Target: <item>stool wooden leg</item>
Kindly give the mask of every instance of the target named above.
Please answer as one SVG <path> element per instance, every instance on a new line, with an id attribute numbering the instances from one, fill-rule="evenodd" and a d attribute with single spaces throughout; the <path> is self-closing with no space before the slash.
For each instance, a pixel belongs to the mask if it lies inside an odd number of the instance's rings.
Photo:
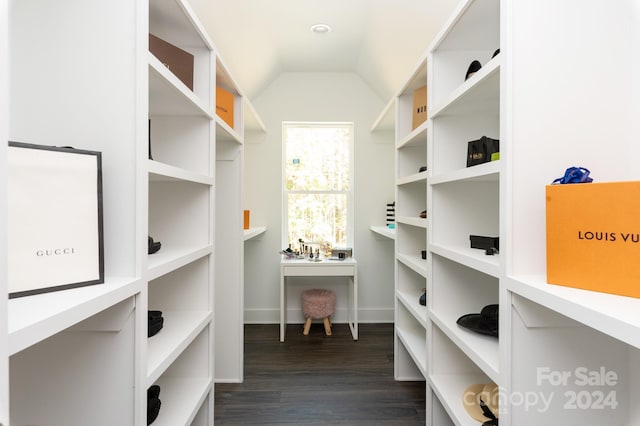
<path id="1" fill-rule="evenodd" d="M 324 322 L 325 334 L 328 335 L 332 335 L 331 326 L 331 324 L 328 316 L 324 318 Z"/>
<path id="2" fill-rule="evenodd" d="M 306 320 L 304 327 L 303 334 L 308 336 L 310 328 L 312 320 L 311 316 L 310 318 L 309 316 Z"/>

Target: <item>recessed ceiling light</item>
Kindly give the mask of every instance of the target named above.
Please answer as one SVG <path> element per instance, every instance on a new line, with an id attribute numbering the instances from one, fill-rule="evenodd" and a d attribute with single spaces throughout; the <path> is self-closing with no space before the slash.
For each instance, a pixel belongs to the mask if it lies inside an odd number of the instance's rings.
<path id="1" fill-rule="evenodd" d="M 312 26 L 311 26 L 310 30 L 315 33 L 320 34 L 325 34 L 330 32 L 332 28 L 328 25 L 319 23 L 321 24 L 316 24 Z"/>

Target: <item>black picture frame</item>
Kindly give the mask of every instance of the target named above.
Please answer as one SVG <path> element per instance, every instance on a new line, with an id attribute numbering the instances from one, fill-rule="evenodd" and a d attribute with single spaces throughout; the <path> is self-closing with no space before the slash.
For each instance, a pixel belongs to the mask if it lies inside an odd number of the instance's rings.
<path id="1" fill-rule="evenodd" d="M 9 141 L 8 162 L 8 276 L 9 298 L 14 298 L 104 283 L 103 185 L 102 180 L 102 152 L 88 150 Z"/>

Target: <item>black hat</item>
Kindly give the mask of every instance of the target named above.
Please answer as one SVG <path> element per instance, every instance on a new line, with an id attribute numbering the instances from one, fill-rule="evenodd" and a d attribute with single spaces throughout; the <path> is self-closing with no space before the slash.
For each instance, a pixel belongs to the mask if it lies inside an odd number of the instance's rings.
<path id="1" fill-rule="evenodd" d="M 495 337 L 498 337 L 499 304 L 493 304 L 483 307 L 480 313 L 467 314 L 462 316 L 457 320 L 457 324 L 462 327 L 478 333 Z"/>

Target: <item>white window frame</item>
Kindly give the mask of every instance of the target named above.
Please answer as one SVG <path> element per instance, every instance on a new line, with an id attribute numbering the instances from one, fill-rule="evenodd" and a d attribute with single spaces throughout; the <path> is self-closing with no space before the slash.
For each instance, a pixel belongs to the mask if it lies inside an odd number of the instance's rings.
<path id="1" fill-rule="evenodd" d="M 355 127 L 353 122 L 315 122 L 305 121 L 301 122 L 293 121 L 284 121 L 282 124 L 281 143 L 282 149 L 281 172 L 282 204 L 282 245 L 284 249 L 289 245 L 288 236 L 288 196 L 290 193 L 295 194 L 346 194 L 347 198 L 347 238 L 346 247 L 353 248 L 354 236 L 354 184 L 355 180 L 354 161 L 354 151 Z M 349 190 L 345 191 L 288 191 L 285 186 L 286 184 L 286 128 L 294 127 L 349 127 L 351 136 L 349 142 Z"/>

